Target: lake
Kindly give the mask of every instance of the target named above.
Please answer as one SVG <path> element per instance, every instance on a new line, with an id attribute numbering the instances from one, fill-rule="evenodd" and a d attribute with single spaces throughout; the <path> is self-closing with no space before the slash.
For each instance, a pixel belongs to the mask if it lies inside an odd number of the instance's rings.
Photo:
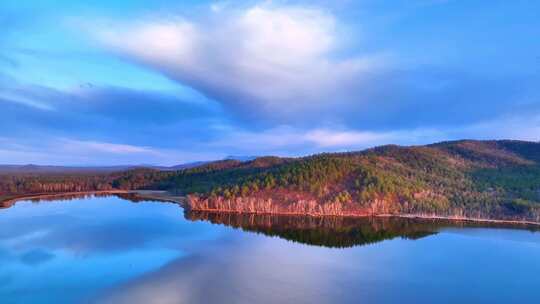
<path id="1" fill-rule="evenodd" d="M 540 291 L 538 277 L 540 273 L 540 233 L 532 230 L 500 226 L 482 227 L 477 224 L 442 221 L 387 218 L 323 218 L 218 214 L 187 212 L 177 205 L 171 203 L 130 200 L 115 196 L 88 196 L 40 201 L 22 201 L 8 209 L 0 209 L 0 303 L 273 303 L 540 303 Z"/>

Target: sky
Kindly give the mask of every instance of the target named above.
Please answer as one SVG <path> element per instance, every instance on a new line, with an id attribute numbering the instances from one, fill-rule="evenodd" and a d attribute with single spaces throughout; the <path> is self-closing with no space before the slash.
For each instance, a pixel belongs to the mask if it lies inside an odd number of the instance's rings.
<path id="1" fill-rule="evenodd" d="M 234 156 L 300 156 L 323 152 L 352 151 L 385 144 L 416 145 L 455 139 L 501 139 L 540 140 L 540 2 L 521 0 L 510 1 L 412 0 L 219 1 L 115 0 L 78 1 L 74 0 L 1 0 L 0 8 L 0 163 L 92 166 L 138 164 L 169 165 Z"/>

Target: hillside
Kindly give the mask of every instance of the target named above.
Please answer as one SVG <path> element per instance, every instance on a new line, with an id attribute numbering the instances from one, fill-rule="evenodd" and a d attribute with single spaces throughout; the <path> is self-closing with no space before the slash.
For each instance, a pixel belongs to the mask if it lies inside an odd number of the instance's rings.
<path id="1" fill-rule="evenodd" d="M 298 159 L 261 158 L 250 162 L 231 164 L 224 168 L 203 167 L 182 172 L 169 179 L 159 182 L 157 186 L 167 189 L 174 189 L 190 195 L 191 209 L 265 213 L 333 215 L 409 214 L 540 221 L 540 143 L 513 141 L 456 141 L 416 147 L 384 146 L 359 152 L 316 155 Z"/>
<path id="2" fill-rule="evenodd" d="M 519 141 L 480 141 L 464 140 L 421 146 L 406 147 L 389 145 L 358 152 L 322 154 L 299 158 L 262 157 L 247 161 L 229 160 L 208 163 L 192 168 L 175 171 L 162 171 L 150 169 L 139 169 L 100 175 L 75 174 L 37 175 L 6 175 L 0 178 L 0 195 L 26 193 L 120 189 L 161 189 L 188 196 L 189 207 L 194 210 L 220 211 L 252 213 L 300 214 L 347 216 L 387 214 L 405 214 L 514 220 L 524 220 L 540 222 L 540 143 Z"/>

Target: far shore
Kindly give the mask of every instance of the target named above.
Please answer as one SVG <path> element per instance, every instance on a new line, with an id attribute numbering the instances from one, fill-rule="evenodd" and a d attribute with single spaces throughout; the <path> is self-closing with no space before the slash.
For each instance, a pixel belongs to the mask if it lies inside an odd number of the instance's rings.
<path id="1" fill-rule="evenodd" d="M 189 209 L 187 202 L 187 197 L 183 196 L 173 195 L 166 191 L 148 190 L 109 190 L 107 191 L 94 191 L 74 192 L 54 193 L 34 194 L 22 195 L 8 198 L 0 202 L 0 207 L 9 207 L 20 201 L 44 198 L 50 198 L 74 195 L 90 195 L 101 194 L 105 195 L 109 194 L 113 195 L 118 194 L 133 194 L 138 198 L 158 201 L 169 202 L 178 204 L 185 209 Z M 540 226 L 540 222 L 515 220 L 508 220 L 447 216 L 428 215 L 420 214 L 363 214 L 361 215 L 344 215 L 341 217 L 357 217 L 361 218 L 370 217 L 394 217 L 398 218 L 444 220 L 467 222 L 472 222 L 498 224 L 525 225 L 529 225 Z M 299 216 L 322 217 L 335 217 L 335 215 L 319 215 L 299 213 L 273 213 L 251 212 L 240 212 L 232 210 L 225 210 L 211 209 L 205 210 L 193 209 L 196 211 L 220 213 L 254 214 L 265 215 Z"/>
<path id="2" fill-rule="evenodd" d="M 148 190 L 106 190 L 104 191 L 93 191 L 71 192 L 49 193 L 45 193 L 23 194 L 10 197 L 0 201 L 0 207 L 9 207 L 20 201 L 31 200 L 45 198 L 51 198 L 75 195 L 104 195 L 111 194 L 109 195 L 122 194 L 134 194 L 137 198 L 144 199 L 168 202 L 179 204 L 183 207 L 185 206 L 185 201 L 186 197 L 172 195 L 166 191 Z"/>
<path id="3" fill-rule="evenodd" d="M 64 196 L 79 195 L 110 194 L 122 194 L 129 193 L 129 191 L 123 190 L 107 190 L 105 191 L 94 191 L 72 192 L 48 193 L 23 194 L 7 198 L 7 199 L 0 201 L 0 207 L 9 207 L 20 201 L 37 199 L 46 198 L 63 197 Z"/>

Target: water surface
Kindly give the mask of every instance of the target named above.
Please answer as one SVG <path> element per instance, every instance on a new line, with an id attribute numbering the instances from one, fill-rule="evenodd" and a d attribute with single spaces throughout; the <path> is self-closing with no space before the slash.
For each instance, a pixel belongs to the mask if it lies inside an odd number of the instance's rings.
<path id="1" fill-rule="evenodd" d="M 537 277 L 540 272 L 540 233 L 529 230 L 504 227 L 482 227 L 472 224 L 433 221 L 369 218 L 364 219 L 257 216 L 192 212 L 186 213 L 176 204 L 157 202 L 132 202 L 115 196 L 105 197 L 90 196 L 68 200 L 53 199 L 41 202 L 23 201 L 0 212 L 0 303 L 359 303 L 540 303 L 540 291 Z"/>

